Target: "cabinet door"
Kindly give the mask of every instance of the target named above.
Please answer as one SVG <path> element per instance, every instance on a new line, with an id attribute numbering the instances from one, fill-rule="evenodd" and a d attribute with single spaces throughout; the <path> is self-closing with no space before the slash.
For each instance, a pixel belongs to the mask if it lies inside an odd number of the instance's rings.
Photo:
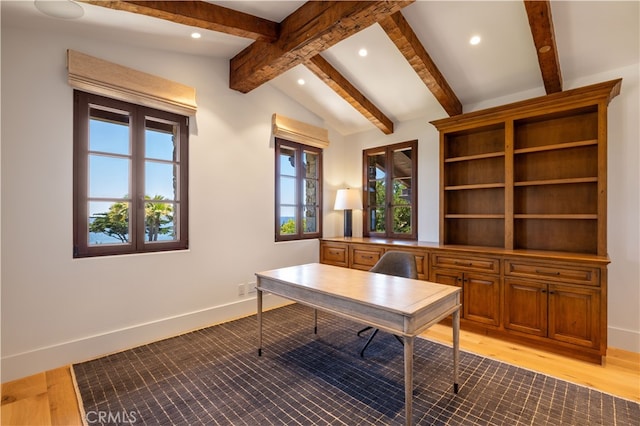
<path id="1" fill-rule="evenodd" d="M 478 274 L 474 273 L 463 273 L 463 315 L 465 319 L 497 327 L 500 323 L 500 278 L 496 276 Z"/>
<path id="2" fill-rule="evenodd" d="M 462 288 L 463 277 L 463 273 L 459 271 L 435 268 L 431 270 L 431 274 L 429 280 L 430 281 L 442 284 L 450 285 Z M 464 289 L 462 289 L 462 293 L 460 299 L 464 304 Z M 460 309 L 460 317 L 464 319 L 464 309 Z"/>
<path id="3" fill-rule="evenodd" d="M 547 284 L 538 282 L 532 282 L 509 279 L 505 280 L 504 327 L 507 329 L 545 337 L 547 336 Z"/>
<path id="4" fill-rule="evenodd" d="M 600 291 L 596 289 L 565 286 L 557 284 L 549 284 L 549 325 L 548 336 L 556 340 L 592 348 L 598 348 L 600 343 Z"/>

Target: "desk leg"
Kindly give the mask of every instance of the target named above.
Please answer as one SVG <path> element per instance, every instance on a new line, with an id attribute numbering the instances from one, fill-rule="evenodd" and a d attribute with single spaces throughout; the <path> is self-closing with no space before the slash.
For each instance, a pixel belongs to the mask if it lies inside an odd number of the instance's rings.
<path id="1" fill-rule="evenodd" d="M 258 332 L 258 356 L 262 356 L 262 314 L 263 292 L 258 287 L 257 292 L 257 310 Z"/>
<path id="2" fill-rule="evenodd" d="M 414 337 L 408 336 L 404 336 L 404 355 L 405 389 L 405 425 L 410 426 L 413 424 L 412 420 L 413 384 L 413 373 Z"/>
<path id="3" fill-rule="evenodd" d="M 318 310 L 316 309 L 314 309 L 314 334 L 317 334 L 317 326 Z"/>
<path id="4" fill-rule="evenodd" d="M 452 316 L 453 324 L 453 359 L 454 369 L 453 373 L 454 385 L 454 393 L 457 394 L 459 385 L 458 383 L 459 375 L 459 341 L 460 319 L 460 308 L 454 312 Z"/>

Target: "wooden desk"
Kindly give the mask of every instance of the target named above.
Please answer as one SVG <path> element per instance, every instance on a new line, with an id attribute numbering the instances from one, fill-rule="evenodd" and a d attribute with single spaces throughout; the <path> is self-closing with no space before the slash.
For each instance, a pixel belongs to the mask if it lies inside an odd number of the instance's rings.
<path id="1" fill-rule="evenodd" d="M 458 287 L 344 268 L 323 264 L 313 263 L 256 273 L 257 279 L 257 314 L 259 335 L 258 346 L 258 356 L 262 355 L 262 302 L 263 292 L 272 293 L 294 301 L 369 325 L 403 337 L 404 344 L 405 396 L 405 416 L 407 425 L 412 425 L 413 367 L 414 339 L 419 334 L 448 315 L 453 314 L 453 373 L 454 393 L 458 392 L 459 325 L 460 291 Z M 314 332 L 317 332 L 317 317 L 315 317 Z"/>

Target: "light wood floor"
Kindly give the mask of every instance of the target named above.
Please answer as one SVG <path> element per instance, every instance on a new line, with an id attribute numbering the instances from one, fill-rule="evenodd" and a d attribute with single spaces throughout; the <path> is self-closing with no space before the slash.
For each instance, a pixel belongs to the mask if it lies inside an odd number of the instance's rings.
<path id="1" fill-rule="evenodd" d="M 460 338 L 461 349 L 500 360 L 575 383 L 595 388 L 607 393 L 640 402 L 640 354 L 609 348 L 605 364 L 601 366 L 580 361 L 473 333 L 461 331 Z M 81 417 L 68 365 L 19 380 L 2 384 L 1 424 L 6 426 L 13 425 L 82 425 Z M 451 327 L 438 324 L 424 333 L 425 337 L 445 343 L 451 344 Z"/>

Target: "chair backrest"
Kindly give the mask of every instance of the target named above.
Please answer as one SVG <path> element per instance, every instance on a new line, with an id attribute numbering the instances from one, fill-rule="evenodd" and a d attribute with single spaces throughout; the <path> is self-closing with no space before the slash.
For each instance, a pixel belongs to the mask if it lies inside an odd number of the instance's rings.
<path id="1" fill-rule="evenodd" d="M 402 277 L 406 278 L 417 279 L 418 277 L 415 259 L 415 255 L 411 253 L 396 251 L 387 251 L 369 271 L 389 275 Z"/>

